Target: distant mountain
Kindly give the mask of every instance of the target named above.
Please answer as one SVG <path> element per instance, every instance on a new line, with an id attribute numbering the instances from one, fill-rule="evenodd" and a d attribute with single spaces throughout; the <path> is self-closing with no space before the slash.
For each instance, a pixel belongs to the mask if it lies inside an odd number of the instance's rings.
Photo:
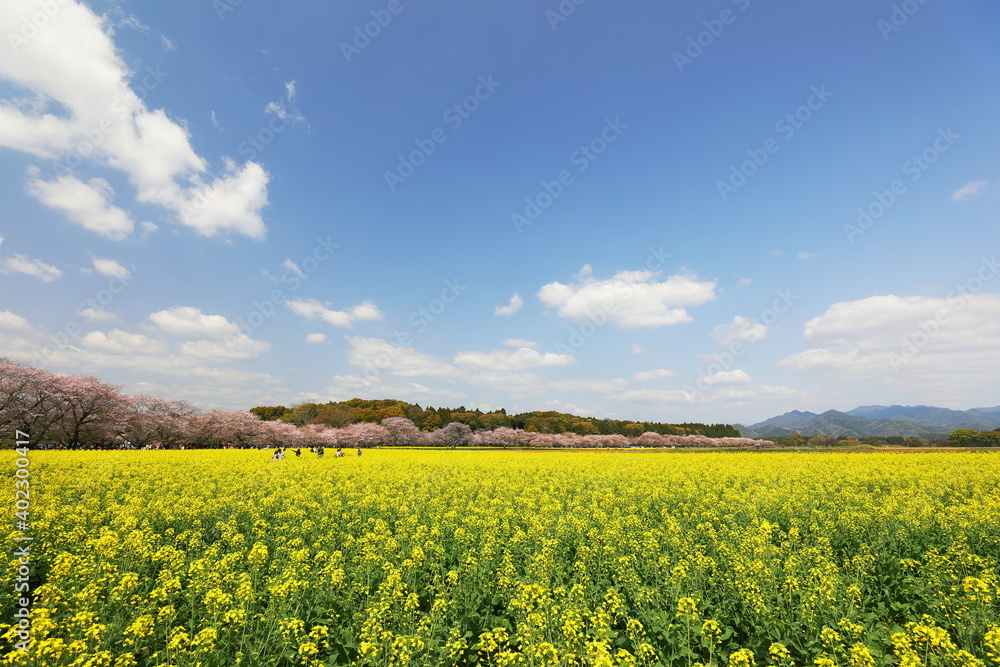
<path id="1" fill-rule="evenodd" d="M 824 435 L 863 437 L 916 437 L 930 433 L 945 435 L 955 430 L 968 428 L 982 431 L 1000 428 L 1000 406 L 992 408 L 980 408 L 962 411 L 926 406 L 885 406 L 873 405 L 859 407 L 847 412 L 831 410 L 818 415 L 810 412 L 793 411 L 749 426 L 736 425 L 742 436 L 755 438 L 766 437 L 786 437 L 798 432 L 805 436 Z"/>
<path id="2" fill-rule="evenodd" d="M 962 411 L 926 406 L 863 406 L 850 411 L 846 414 L 874 419 L 885 419 L 906 421 L 917 424 L 948 428 L 948 432 L 962 428 L 969 428 L 979 430 L 990 430 L 1000 425 L 1000 411 L 990 414 L 986 408 L 987 413 L 978 413 L 974 411 Z"/>
<path id="3" fill-rule="evenodd" d="M 772 426 L 793 429 L 808 425 L 819 416 L 815 413 L 794 410 L 779 416 L 770 419 L 766 422 Z"/>

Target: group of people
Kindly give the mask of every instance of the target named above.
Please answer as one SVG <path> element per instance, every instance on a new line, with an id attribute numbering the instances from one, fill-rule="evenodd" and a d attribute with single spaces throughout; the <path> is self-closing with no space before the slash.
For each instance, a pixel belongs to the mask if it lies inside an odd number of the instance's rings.
<path id="1" fill-rule="evenodd" d="M 274 453 L 272 455 L 272 460 L 283 460 L 286 456 L 285 452 L 287 448 L 282 448 L 280 447 L 275 449 Z M 325 453 L 325 449 L 322 447 L 312 447 L 308 450 L 319 457 L 323 457 Z M 340 458 L 345 455 L 342 448 L 337 448 L 335 456 L 336 458 Z M 300 448 L 291 449 L 296 457 L 300 457 L 302 453 Z M 358 457 L 362 457 L 362 452 L 361 448 L 357 448 L 356 451 Z"/>

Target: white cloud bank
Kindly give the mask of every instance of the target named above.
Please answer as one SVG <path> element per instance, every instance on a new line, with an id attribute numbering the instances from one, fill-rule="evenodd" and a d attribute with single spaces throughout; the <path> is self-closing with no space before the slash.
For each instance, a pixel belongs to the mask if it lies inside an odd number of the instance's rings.
<path id="1" fill-rule="evenodd" d="M 805 339 L 820 345 L 780 360 L 779 366 L 790 371 L 821 374 L 849 381 L 875 381 L 905 392 L 914 398 L 940 404 L 945 401 L 975 401 L 979 392 L 996 386 L 996 378 L 1000 376 L 1000 356 L 996 343 L 1000 338 L 1000 294 L 971 293 L 944 298 L 887 295 L 834 304 L 823 314 L 804 324 Z"/>
<path id="2" fill-rule="evenodd" d="M 205 236 L 231 232 L 259 239 L 267 233 L 260 212 L 267 203 L 268 175 L 258 163 L 248 162 L 239 167 L 229 159 L 220 175 L 208 175 L 208 162 L 194 151 L 186 126 L 170 118 L 164 109 L 149 110 L 132 83 L 143 93 L 155 89 L 169 74 L 152 67 L 134 74 L 123 62 L 112 39 L 112 27 L 80 1 L 61 0 L 43 27 L 29 31 L 24 28 L 40 10 L 35 0 L 7 0 L 0 4 L 0 29 L 13 53 L 0 59 L 0 78 L 25 95 L 0 99 L 0 146 L 58 162 L 59 177 L 46 181 L 29 172 L 28 192 L 84 227 L 109 238 L 121 239 L 130 233 L 135 225 L 125 211 L 110 204 L 113 195 L 110 185 L 100 178 L 84 182 L 69 173 L 88 161 L 126 173 L 139 202 L 156 204 L 171 212 L 180 223 Z"/>
<path id="3" fill-rule="evenodd" d="M 680 273 L 659 281 L 660 272 L 643 270 L 618 272 L 608 279 L 600 280 L 593 277 L 588 264 L 577 274 L 575 282 L 568 284 L 554 282 L 544 285 L 538 292 L 539 299 L 548 306 L 556 309 L 559 315 L 577 321 L 599 321 L 604 318 L 622 328 L 658 327 L 674 325 L 694 321 L 685 308 L 704 304 L 716 299 L 716 281 L 699 281 L 696 275 L 689 273 Z"/>

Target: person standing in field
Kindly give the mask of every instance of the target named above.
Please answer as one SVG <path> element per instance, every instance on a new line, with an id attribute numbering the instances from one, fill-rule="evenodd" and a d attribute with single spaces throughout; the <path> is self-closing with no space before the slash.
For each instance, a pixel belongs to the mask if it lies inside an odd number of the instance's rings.
<path id="1" fill-rule="evenodd" d="M 360 457 L 362 456 L 362 452 L 361 448 L 357 448 L 357 456 Z"/>

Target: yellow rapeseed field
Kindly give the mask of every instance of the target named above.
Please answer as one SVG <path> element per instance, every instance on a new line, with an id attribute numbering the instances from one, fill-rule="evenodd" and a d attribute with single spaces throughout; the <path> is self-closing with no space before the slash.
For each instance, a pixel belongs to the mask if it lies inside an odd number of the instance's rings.
<path id="1" fill-rule="evenodd" d="M 9 557 L 3 575 L 0 664 L 64 667 L 194 666 L 599 665 L 694 667 L 701 666 L 999 666 L 1000 456 L 980 453 L 855 453 L 525 452 L 368 450 L 362 457 L 318 458 L 308 453 L 276 462 L 260 451 L 31 452 L 31 640 L 29 652 L 18 651 L 12 620 L 17 559 Z M 4 496 L 14 499 L 13 464 L 7 461 Z"/>

